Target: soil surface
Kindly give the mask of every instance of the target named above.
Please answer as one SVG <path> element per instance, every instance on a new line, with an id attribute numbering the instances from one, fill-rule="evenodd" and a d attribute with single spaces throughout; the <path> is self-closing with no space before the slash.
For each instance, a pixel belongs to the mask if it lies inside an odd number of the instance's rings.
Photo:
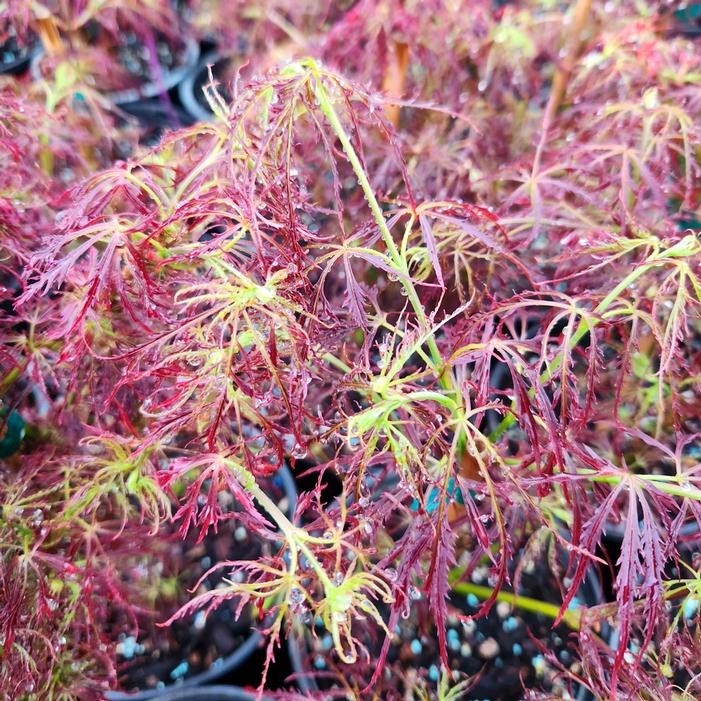
<path id="1" fill-rule="evenodd" d="M 220 523 L 217 534 L 211 532 L 198 544 L 196 531 L 183 542 L 176 534 L 164 535 L 160 549 L 162 557 L 149 557 L 132 563 L 126 570 L 126 577 L 137 578 L 145 600 L 151 598 L 138 618 L 139 631 L 135 632 L 131 621 L 123 612 L 117 613 L 114 630 L 117 637 L 119 688 L 130 691 L 163 687 L 203 672 L 220 664 L 251 636 L 251 617 L 245 609 L 238 618 L 236 600 L 227 601 L 208 614 L 202 610 L 176 621 L 168 627 L 158 626 L 193 597 L 226 584 L 224 580 L 231 574 L 229 568 L 222 568 L 210 574 L 193 593 L 189 592 L 212 566 L 221 561 L 257 559 L 268 546 L 242 526 L 237 518 Z M 283 511 L 288 509 L 287 500 L 278 489 L 274 495 Z"/>
<path id="2" fill-rule="evenodd" d="M 117 49 L 117 56 L 119 63 L 130 76 L 136 79 L 141 83 L 146 82 L 154 82 L 157 78 L 152 69 L 152 60 L 149 48 L 145 44 L 141 37 L 133 33 L 126 33 Z M 154 40 L 153 47 L 155 51 L 158 63 L 163 73 L 171 72 L 179 66 L 182 60 L 182 49 L 178 50 L 166 38 L 156 36 Z"/>
<path id="3" fill-rule="evenodd" d="M 571 629 L 564 625 L 552 629 L 552 619 L 542 615 L 521 611 L 504 602 L 498 602 L 486 617 L 475 620 L 462 620 L 458 617 L 476 613 L 481 603 L 474 595 L 453 598 L 454 615 L 448 619 L 447 640 L 449 667 L 459 675 L 480 677 L 465 699 L 489 699 L 493 701 L 515 701 L 522 698 L 524 689 L 541 689 L 559 694 L 567 690 L 567 685 L 559 679 L 557 667 L 544 653 L 544 649 L 550 651 L 565 668 L 577 671 L 580 666 L 573 654 L 574 637 Z M 425 630 L 430 622 L 428 606 L 420 607 L 416 621 L 410 619 L 399 623 L 399 634 L 393 638 L 390 656 L 391 661 L 425 670 L 428 678 L 436 682 L 440 671 L 440 654 L 436 636 L 421 635 L 420 630 Z M 523 595 L 555 603 L 560 600 L 557 584 L 545 564 L 536 564 L 532 574 L 524 575 L 520 591 Z M 415 622 L 427 617 L 418 629 Z"/>
<path id="4" fill-rule="evenodd" d="M 468 616 L 476 613 L 481 603 L 477 596 L 452 597 L 446 631 L 449 666 L 455 681 L 469 677 L 476 681 L 463 698 L 467 701 L 517 701 L 524 697 L 524 689 L 537 689 L 552 693 L 555 698 L 577 698 L 578 688 L 564 680 L 558 665 L 577 673 L 581 667 L 575 653 L 573 631 L 564 624 L 552 629 L 552 618 L 516 609 L 506 602 L 498 602 L 486 617 L 472 620 Z M 418 590 L 413 593 L 412 616 L 400 621 L 393 632 L 382 688 L 382 698 L 388 701 L 400 701 L 409 688 L 435 689 L 441 676 L 441 662 L 437 634 L 427 602 Z M 561 602 L 559 585 L 545 562 L 535 562 L 522 576 L 519 594 L 553 603 Z M 322 675 L 329 672 L 334 664 L 329 658 L 330 638 L 325 632 L 318 631 L 320 636 L 312 644 L 310 667 Z M 475 584 L 488 584 L 488 568 L 477 568 L 472 579 Z M 317 682 L 324 689 L 331 685 L 320 676 Z"/>
<path id="5" fill-rule="evenodd" d="M 247 531 L 233 521 L 196 545 L 192 540 L 184 542 L 175 537 L 168 542 L 168 550 L 162 561 L 136 564 L 139 576 L 148 573 L 146 581 L 153 581 L 153 587 L 160 581 L 162 592 L 154 601 L 154 611 L 139 616 L 139 632 L 136 636 L 128 620 L 121 621 L 117 650 L 120 687 L 126 690 L 158 688 L 205 671 L 222 658 L 233 653 L 250 635 L 250 617 L 245 614 L 237 621 L 235 615 L 235 602 L 226 602 L 208 615 L 200 612 L 177 621 L 167 628 L 161 628 L 157 624 L 165 620 L 188 600 L 188 593 L 207 570 L 220 560 L 257 558 L 261 545 L 250 537 Z M 211 574 L 198 588 L 197 595 L 221 585 L 228 570 L 222 569 Z"/>

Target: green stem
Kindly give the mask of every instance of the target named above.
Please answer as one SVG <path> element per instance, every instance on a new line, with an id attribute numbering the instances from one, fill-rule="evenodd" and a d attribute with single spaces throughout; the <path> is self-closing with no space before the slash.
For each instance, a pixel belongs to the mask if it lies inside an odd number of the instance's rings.
<path id="1" fill-rule="evenodd" d="M 16 367 L 11 370 L 7 374 L 0 382 L 0 394 L 4 394 L 10 386 L 14 384 L 19 378 L 21 374 L 20 368 Z"/>
<path id="2" fill-rule="evenodd" d="M 673 496 L 692 499 L 696 501 L 701 501 L 701 490 L 691 484 L 683 484 L 678 475 L 657 475 L 637 474 L 634 478 L 646 483 L 653 485 L 660 491 Z M 626 475 L 607 474 L 603 475 L 587 470 L 580 470 L 578 474 L 590 477 L 593 482 L 608 484 L 618 484 L 626 478 Z"/>
<path id="3" fill-rule="evenodd" d="M 298 552 L 302 552 L 307 558 L 311 566 L 317 574 L 324 587 L 328 589 L 333 586 L 325 571 L 312 552 L 299 536 L 297 527 L 292 523 L 272 500 L 258 485 L 254 478 L 241 483 L 248 492 L 268 513 L 273 519 L 288 543 L 290 548 L 290 573 L 297 569 Z"/>
<path id="4" fill-rule="evenodd" d="M 396 245 L 384 217 L 382 210 L 366 173 L 349 137 L 344 128 L 320 80 L 318 71 L 313 61 L 308 64 L 312 68 L 315 78 L 314 91 L 321 110 L 341 144 L 358 180 L 383 239 L 392 261 L 396 267 L 403 288 L 421 326 L 428 329 L 427 318 L 422 304 L 409 274 L 408 267 Z M 460 405 L 460 395 L 454 386 L 451 374 L 446 367 L 433 335 L 429 335 L 426 341 L 432 361 L 432 366 L 441 387 L 455 398 L 455 406 Z M 459 453 L 464 452 L 467 441 L 463 428 L 458 428 L 456 446 Z M 446 474 L 446 484 L 448 479 L 448 474 Z"/>
<path id="5" fill-rule="evenodd" d="M 554 604 L 504 591 L 499 591 L 496 596 L 496 600 L 506 602 L 517 608 L 534 613 L 544 615 L 555 621 L 560 613 L 560 607 Z M 462 595 L 472 594 L 483 600 L 489 599 L 493 594 L 493 590 L 489 587 L 466 582 L 459 582 L 452 585 L 453 592 Z M 562 614 L 562 621 L 571 628 L 578 631 L 581 624 L 581 611 L 568 609 Z"/>
<path id="6" fill-rule="evenodd" d="M 457 408 L 454 401 L 450 398 L 439 392 L 428 390 L 422 390 L 409 393 L 405 395 L 400 395 L 405 401 L 421 401 L 423 400 L 434 401 L 450 409 L 452 413 L 456 412 Z"/>
<path id="7" fill-rule="evenodd" d="M 160 198 L 151 187 L 134 175 L 131 171 L 131 169 L 125 169 L 123 174 L 125 178 L 148 195 L 156 205 L 158 207 L 161 220 L 165 220 L 167 216 L 167 213 L 163 203 Z"/>
<path id="8" fill-rule="evenodd" d="M 326 362 L 347 374 L 351 372 L 352 370 L 348 365 L 328 351 L 323 354 L 323 358 Z"/>
<path id="9" fill-rule="evenodd" d="M 415 288 L 411 280 L 406 263 L 397 247 L 386 223 L 382 210 L 360 160 L 333 106 L 316 74 L 317 78 L 314 89 L 320 108 L 340 142 L 358 180 L 370 209 L 379 229 L 393 263 L 400 275 L 400 279 L 412 307 L 421 325 L 427 327 L 427 318 Z M 427 343 L 441 386 L 445 389 L 453 391 L 451 379 L 443 370 L 443 361 L 435 340 L 432 336 L 427 339 Z"/>

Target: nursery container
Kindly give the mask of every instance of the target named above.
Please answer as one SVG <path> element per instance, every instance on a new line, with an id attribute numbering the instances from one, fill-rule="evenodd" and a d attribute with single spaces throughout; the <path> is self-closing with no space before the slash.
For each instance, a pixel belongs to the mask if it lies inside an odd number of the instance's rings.
<path id="1" fill-rule="evenodd" d="M 163 70 L 160 80 L 150 80 L 137 88 L 128 88 L 123 90 L 109 91 L 104 95 L 109 101 L 129 112 L 129 105 L 163 95 L 177 86 L 194 68 L 197 64 L 199 53 L 199 44 L 193 38 L 185 37 L 183 41 L 182 49 L 180 53 L 178 65 L 170 70 Z M 41 63 L 42 57 L 46 54 L 40 48 L 32 58 L 31 65 L 32 77 L 38 81 L 42 80 Z"/>
<path id="2" fill-rule="evenodd" d="M 137 89 L 120 91 L 110 94 L 109 97 L 115 104 L 122 105 L 145 99 L 152 98 L 162 95 L 174 88 L 196 67 L 199 56 L 199 44 L 192 37 L 184 38 L 184 44 L 179 65 L 172 70 L 164 71 L 160 80 L 149 82 Z"/>
<path id="3" fill-rule="evenodd" d="M 138 120 L 139 124 L 147 131 L 140 139 L 140 144 L 151 145 L 156 143 L 165 129 L 176 129 L 190 123 L 189 115 L 177 105 L 172 103 L 168 98 L 164 99 L 157 97 L 118 105 L 120 109 Z"/>
<path id="4" fill-rule="evenodd" d="M 240 688 L 231 686 L 218 685 L 214 686 L 191 689 L 175 689 L 165 692 L 159 697 L 159 701 L 253 701 L 257 698 L 255 692 L 250 692 Z M 269 697 L 263 696 L 260 701 L 269 701 Z"/>
<path id="5" fill-rule="evenodd" d="M 15 37 L 11 35 L 0 47 L 0 75 L 11 75 L 18 76 L 24 73 L 29 67 L 31 62 L 40 49 L 36 40 L 32 41 L 27 46 L 19 46 L 16 41 Z"/>
<path id="6" fill-rule="evenodd" d="M 194 688 L 219 680 L 244 664 L 259 647 L 263 640 L 262 634 L 253 630 L 242 645 L 229 655 L 221 658 L 207 670 L 179 680 L 173 684 L 166 684 L 161 688 L 145 689 L 133 692 L 123 691 L 108 691 L 104 697 L 110 701 L 140 701 L 148 699 L 180 699 L 180 696 L 169 696 L 177 689 L 178 693 L 187 689 L 194 696 L 183 696 L 182 699 L 215 698 L 210 696 L 198 696 L 199 690 Z M 280 480 L 280 486 L 289 503 L 289 514 L 294 513 L 297 495 L 294 480 L 287 466 L 283 466 L 276 475 Z M 220 687 L 232 689 L 232 693 L 244 694 L 247 692 L 231 687 Z M 221 698 L 246 699 L 250 696 L 226 696 Z"/>

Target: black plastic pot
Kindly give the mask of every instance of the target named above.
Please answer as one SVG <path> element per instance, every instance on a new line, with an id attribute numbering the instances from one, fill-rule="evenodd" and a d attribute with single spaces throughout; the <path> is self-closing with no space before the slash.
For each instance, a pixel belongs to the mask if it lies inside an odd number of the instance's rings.
<path id="1" fill-rule="evenodd" d="M 152 98 L 119 105 L 119 109 L 128 115 L 138 120 L 139 124 L 145 131 L 141 134 L 140 141 L 142 145 L 150 146 L 158 142 L 164 130 L 177 129 L 191 123 L 189 116 L 179 107 L 168 99 Z"/>
<path id="2" fill-rule="evenodd" d="M 0 60 L 0 75 L 9 75 L 18 76 L 26 72 L 29 68 L 34 56 L 41 50 L 37 44 L 17 49 L 12 52 L 16 54 L 15 58 L 9 58 L 5 60 Z M 0 46 L 0 58 L 4 58 L 6 51 L 6 43 Z"/>
<path id="3" fill-rule="evenodd" d="M 164 95 L 175 88 L 197 65 L 199 57 L 199 45 L 193 38 L 185 38 L 184 43 L 184 50 L 181 64 L 173 70 L 163 72 L 160 80 L 156 82 L 148 82 L 137 88 L 123 90 L 106 93 L 105 97 L 114 104 L 121 107 Z M 43 50 L 39 49 L 31 58 L 31 65 L 32 77 L 36 80 L 42 80 L 40 65 L 41 58 L 44 54 Z"/>
<path id="4" fill-rule="evenodd" d="M 173 89 L 187 77 L 197 66 L 200 52 L 198 42 L 191 38 L 186 38 L 184 42 L 185 46 L 182 63 L 172 71 L 164 72 L 160 81 L 147 83 L 137 89 L 120 91 L 108 94 L 108 98 L 114 103 L 120 106 L 149 98 L 154 98 L 164 94 Z"/>
<path id="5" fill-rule="evenodd" d="M 230 60 L 216 51 L 211 51 L 203 56 L 195 69 L 188 74 L 178 86 L 178 97 L 184 109 L 195 122 L 212 122 L 213 114 L 204 101 L 199 99 L 202 95 L 203 87 L 209 82 L 209 66 L 212 65 L 212 72 L 215 78 L 224 70 Z"/>
<path id="6" fill-rule="evenodd" d="M 178 689 L 165 692 L 158 697 L 159 701 L 254 701 L 256 698 L 256 694 L 237 687 L 219 685 L 195 689 Z M 269 697 L 263 696 L 261 701 L 269 701 Z"/>
<path id="7" fill-rule="evenodd" d="M 170 696 L 178 691 L 185 690 L 194 695 L 181 697 L 184 699 L 217 698 L 210 696 L 196 696 L 204 691 L 198 687 L 220 680 L 225 676 L 243 665 L 261 645 L 264 637 L 258 632 L 254 630 L 240 647 L 233 653 L 225 657 L 216 665 L 203 672 L 181 680 L 172 685 L 167 685 L 161 689 L 150 689 L 134 692 L 110 691 L 104 694 L 107 701 L 143 701 L 154 699 L 160 701 L 180 699 L 180 696 Z M 287 466 L 283 466 L 275 476 L 280 478 L 280 485 L 289 502 L 289 513 L 293 514 L 296 502 L 297 494 L 294 480 L 290 471 Z M 221 699 L 249 699 L 253 696 L 222 696 Z M 240 694 L 247 693 L 233 687 L 216 687 L 230 690 Z"/>
<path id="8" fill-rule="evenodd" d="M 313 675 L 305 664 L 309 656 L 305 639 L 297 634 L 291 634 L 288 639 L 288 655 L 295 675 L 294 680 L 299 689 L 304 693 L 312 693 L 320 690 Z M 604 594 L 598 579 L 592 575 L 588 575 L 585 579 L 577 594 L 578 598 L 589 607 L 605 602 Z M 615 649 L 617 645 L 617 637 L 615 632 L 605 623 L 600 630 L 601 637 Z M 594 696 L 584 687 L 579 687 L 575 696 L 576 701 L 594 701 Z"/>

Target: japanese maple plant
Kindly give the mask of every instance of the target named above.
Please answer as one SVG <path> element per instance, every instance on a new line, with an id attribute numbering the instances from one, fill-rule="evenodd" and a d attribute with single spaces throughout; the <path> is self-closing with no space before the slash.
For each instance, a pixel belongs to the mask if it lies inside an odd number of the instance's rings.
<path id="1" fill-rule="evenodd" d="M 487 2 L 476 3 L 469 22 L 443 8 L 442 26 L 468 76 L 459 91 L 454 59 L 420 51 L 414 65 L 401 57 L 420 31 L 406 6 L 388 70 L 409 72 L 397 90 L 370 91 L 333 68 L 336 43 L 325 44 L 326 60 L 300 59 L 234 88 L 228 104 L 213 85 L 206 91 L 217 121 L 170 134 L 155 149 L 97 173 L 69 191 L 53 231 L 30 254 L 17 309 L 44 311 L 33 323 L 45 345 L 15 344 L 12 353 L 51 359 L 30 365 L 48 384 L 61 419 L 59 446 L 34 458 L 47 481 L 5 518 L 8 532 L 25 534 L 23 556 L 35 568 L 45 540 L 31 540 L 38 524 L 11 525 L 48 499 L 70 534 L 78 518 L 97 525 L 105 508 L 125 529 L 150 527 L 171 512 L 182 533 L 205 535 L 229 518 L 219 496 L 229 492 L 242 504 L 246 526 L 273 545 L 271 557 L 218 563 L 229 584 L 196 597 L 179 612 L 210 611 L 228 598 L 255 609 L 268 638 L 265 675 L 283 634 L 303 636 L 325 629 L 331 641 L 327 656 L 346 694 L 449 699 L 467 691 L 460 674 L 388 680 L 381 673 L 398 621 L 421 602 L 428 605 L 439 642 L 439 663 L 448 668 L 446 625 L 451 597 L 469 591 L 481 602 L 464 620 L 483 618 L 499 599 L 517 603 L 523 553 L 538 553 L 560 581 L 561 606 L 528 604 L 573 628 L 580 666 L 559 669 L 569 688 L 588 688 L 597 698 L 688 699 L 699 697 L 699 561 L 692 556 L 701 531 L 699 379 L 701 375 L 701 244 L 689 221 L 699 204 L 699 53 L 687 40 L 665 37 L 655 17 L 622 4 L 582 14 L 591 34 L 573 32 L 556 72 L 563 14 L 536 3 L 495 14 Z M 286 516 L 260 485 L 286 462 L 314 477 L 315 488 L 302 493 L 294 517 Z M 585 606 L 577 596 L 586 576 L 612 578 L 615 603 Z M 618 526 L 621 556 L 609 560 L 601 542 Z M 365 31 L 357 13 L 339 21 L 335 32 Z M 486 585 L 475 585 L 475 570 L 487 567 Z M 5 640 L 21 624 L 3 619 Z M 447 105 L 427 105 L 443 89 Z M 340 483 L 338 495 L 328 498 L 329 482 Z"/>

